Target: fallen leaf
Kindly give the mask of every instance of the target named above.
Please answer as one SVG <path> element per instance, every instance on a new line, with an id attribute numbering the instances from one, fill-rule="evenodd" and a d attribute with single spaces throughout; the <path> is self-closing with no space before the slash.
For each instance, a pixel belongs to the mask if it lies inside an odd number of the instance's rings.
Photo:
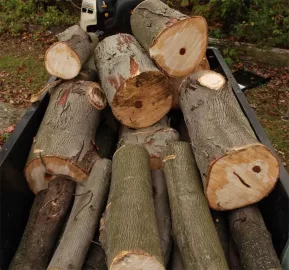
<path id="1" fill-rule="evenodd" d="M 10 126 L 4 130 L 4 132 L 9 133 L 13 132 L 15 128 L 15 127 L 16 126 L 12 125 Z"/>

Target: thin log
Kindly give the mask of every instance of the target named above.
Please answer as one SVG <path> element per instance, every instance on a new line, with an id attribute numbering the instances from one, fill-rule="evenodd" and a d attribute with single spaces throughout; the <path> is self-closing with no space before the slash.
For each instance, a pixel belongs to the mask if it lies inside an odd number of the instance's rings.
<path id="1" fill-rule="evenodd" d="M 185 142 L 172 142 L 169 146 L 164 156 L 164 170 L 167 182 L 172 218 L 172 232 L 174 241 L 181 252 L 181 254 L 185 269 L 206 269 L 223 270 L 228 269 L 227 263 L 212 219 L 207 201 L 204 195 L 197 167 L 189 144 Z"/>
<path id="2" fill-rule="evenodd" d="M 234 241 L 236 245 L 240 256 L 241 262 L 243 269 L 248 270 L 270 270 L 268 269 L 280 270 L 282 269 L 281 265 L 275 250 L 274 249 L 272 241 L 271 236 L 267 229 L 261 214 L 257 206 L 256 205 L 252 205 L 229 212 L 229 223 L 232 236 Z"/>
<path id="3" fill-rule="evenodd" d="M 49 184 L 47 191 L 43 191 L 37 194 L 27 226 L 26 230 L 18 250 L 10 266 L 9 270 L 29 270 L 33 269 L 42 270 L 46 269 L 53 254 L 54 249 L 67 215 L 70 209 L 73 200 L 76 183 L 61 176 L 57 176 Z"/>
<path id="4" fill-rule="evenodd" d="M 24 172 L 30 188 L 35 194 L 41 190 L 47 188 L 48 182 L 56 175 L 60 174 L 69 176 L 76 181 L 85 181 L 95 161 L 98 157 L 92 143 L 99 122 L 100 114 L 99 110 L 105 107 L 106 101 L 100 87 L 97 83 L 86 81 L 78 81 L 70 80 L 59 84 L 54 90 L 51 95 L 49 104 L 42 122 L 32 146 Z"/>
<path id="5" fill-rule="evenodd" d="M 160 242 L 152 195 L 152 183 L 149 162 L 149 155 L 143 146 L 136 145 L 128 145 L 120 148 L 115 154 L 113 159 L 111 188 L 108 202 L 104 216 L 101 222 L 101 242 L 107 256 L 107 265 L 110 270 L 123 269 L 154 270 L 165 269 L 160 246 Z"/>
<path id="6" fill-rule="evenodd" d="M 269 194 L 275 185 L 279 174 L 279 167 L 278 160 L 268 148 L 259 143 L 248 121 L 244 115 L 232 91 L 230 84 L 226 81 L 222 75 L 212 71 L 202 71 L 189 76 L 182 84 L 180 90 L 180 104 L 188 129 L 195 157 L 201 173 L 206 196 L 209 202 L 210 207 L 219 210 L 226 210 L 233 209 L 252 204 L 260 200 Z"/>
<path id="7" fill-rule="evenodd" d="M 84 188 L 80 183 L 77 187 L 76 197 L 73 206 L 72 210 L 63 235 L 57 248 L 48 266 L 48 270 L 57 269 L 81 269 L 84 262 L 103 211 L 106 203 L 110 184 L 111 166 L 111 161 L 106 159 L 102 159 L 95 162 Z"/>
<path id="8" fill-rule="evenodd" d="M 71 79 L 77 76 L 80 71 L 82 67 L 87 61 L 92 53 L 98 42 L 98 39 L 90 36 L 88 33 L 81 29 L 78 25 L 74 25 L 58 35 L 58 38 L 60 41 L 52 45 L 46 52 L 44 59 L 46 69 L 48 73 L 57 77 L 64 79 Z"/>
<path id="9" fill-rule="evenodd" d="M 144 128 L 136 130 L 122 126 L 120 130 L 120 139 L 118 145 L 118 147 L 129 144 L 136 144 L 143 145 L 150 154 L 150 163 L 151 169 L 162 169 L 161 154 L 166 148 L 169 142 L 173 141 L 177 141 L 179 138 L 177 131 L 169 127 L 167 117 L 165 117 L 152 126 L 147 128 Z"/>
<path id="10" fill-rule="evenodd" d="M 164 258 L 165 266 L 168 264 L 170 258 L 172 247 L 172 242 L 171 231 L 172 227 L 171 220 L 171 215 L 167 188 L 166 181 L 164 174 L 162 170 L 153 170 L 152 173 L 153 197 L 154 201 L 154 205 L 156 216 L 158 228 L 160 239 L 162 253 Z"/>
<path id="11" fill-rule="evenodd" d="M 108 101 L 116 118 L 123 124 L 129 127 L 136 128 L 148 127 L 155 123 L 167 114 L 171 107 L 172 99 L 172 92 L 171 85 L 167 77 L 155 67 L 152 61 L 144 51 L 133 36 L 126 34 L 117 34 L 106 38 L 99 43 L 95 51 L 95 55 L 96 63 L 102 86 L 104 90 Z"/>
<path id="12" fill-rule="evenodd" d="M 189 17 L 175 10 L 170 8 L 165 4 L 158 0 L 147 0 L 140 3 L 134 10 L 131 16 L 131 26 L 133 34 L 155 62 L 167 75 L 174 77 L 182 77 L 187 75 L 192 72 L 200 63 L 205 55 L 208 41 L 208 29 L 206 21 L 203 17 L 197 16 L 193 17 Z"/>

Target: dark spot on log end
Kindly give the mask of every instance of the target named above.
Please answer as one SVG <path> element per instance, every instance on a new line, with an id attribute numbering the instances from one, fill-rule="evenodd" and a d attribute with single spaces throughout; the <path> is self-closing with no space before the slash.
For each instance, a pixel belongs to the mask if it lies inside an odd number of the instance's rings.
<path id="1" fill-rule="evenodd" d="M 261 172 L 261 168 L 258 166 L 254 166 L 252 169 L 253 171 L 257 173 Z"/>
<path id="2" fill-rule="evenodd" d="M 142 101 L 136 101 L 135 104 L 135 108 L 139 108 L 138 109 L 142 108 L 143 104 L 142 106 Z"/>
<path id="3" fill-rule="evenodd" d="M 250 188 L 252 187 L 243 180 L 245 179 L 243 179 L 235 172 L 232 173 L 237 176 L 241 183 L 248 188 Z"/>
<path id="4" fill-rule="evenodd" d="M 179 55 L 184 55 L 186 53 L 186 49 L 185 48 L 181 48 L 179 52 L 181 54 Z"/>

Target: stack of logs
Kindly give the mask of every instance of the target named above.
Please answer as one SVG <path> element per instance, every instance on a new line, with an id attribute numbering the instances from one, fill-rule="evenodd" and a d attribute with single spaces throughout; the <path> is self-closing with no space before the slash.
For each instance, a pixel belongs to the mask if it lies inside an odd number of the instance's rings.
<path id="1" fill-rule="evenodd" d="M 272 242 L 256 203 L 269 194 L 276 184 L 279 172 L 279 166 L 276 157 L 263 145 L 259 143 L 233 94 L 230 84 L 221 74 L 211 71 L 206 57 L 207 41 L 207 22 L 200 16 L 188 17 L 157 0 L 146 0 L 137 6 L 131 16 L 132 34 L 118 34 L 107 37 L 100 42 L 94 34 L 88 34 L 76 25 L 58 35 L 59 42 L 50 47 L 45 56 L 45 65 L 48 72 L 57 77 L 58 81 L 49 87 L 50 97 L 49 105 L 31 149 L 24 172 L 30 188 L 36 195 L 22 240 L 9 269 L 103 269 L 120 270 L 128 269 L 151 270 L 172 269 L 176 270 L 207 269 L 221 270 L 232 269 L 281 269 Z M 175 129 L 170 127 L 168 114 L 172 113 L 172 108 L 182 111 L 183 117 L 178 119 Z"/>

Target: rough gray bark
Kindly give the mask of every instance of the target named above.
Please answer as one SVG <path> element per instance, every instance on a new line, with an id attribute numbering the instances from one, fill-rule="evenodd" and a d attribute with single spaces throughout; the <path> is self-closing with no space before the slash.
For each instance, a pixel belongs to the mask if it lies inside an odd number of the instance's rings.
<path id="1" fill-rule="evenodd" d="M 124 126 L 121 127 L 120 132 L 120 139 L 118 145 L 118 147 L 129 144 L 136 144 L 143 145 L 146 149 L 150 155 L 150 163 L 151 169 L 162 169 L 162 163 L 160 158 L 162 153 L 166 148 L 169 142 L 173 141 L 177 141 L 179 138 L 178 132 L 169 126 L 167 117 L 163 117 L 159 122 L 147 128 L 143 128 L 136 130 L 134 130 Z"/>
<path id="2" fill-rule="evenodd" d="M 115 154 L 113 159 L 111 187 L 108 202 L 101 225 L 101 230 L 100 239 L 107 256 L 107 267 L 112 270 L 119 269 L 130 269 L 149 270 L 164 269 L 164 264 L 160 246 L 160 242 L 152 195 L 152 184 L 148 153 L 143 146 L 136 145 L 128 145 L 120 148 Z"/>
<path id="3" fill-rule="evenodd" d="M 256 205 L 252 205 L 247 207 L 242 208 L 229 212 L 229 223 L 232 236 L 234 241 L 236 245 L 240 256 L 241 262 L 243 269 L 248 270 L 281 270 L 282 268 L 276 253 L 274 249 L 270 234 L 267 229 L 262 217 L 261 213 Z"/>
<path id="4" fill-rule="evenodd" d="M 84 262 L 99 222 L 106 203 L 110 184 L 111 166 L 111 161 L 106 159 L 102 159 L 95 162 L 87 181 L 84 186 L 78 184 L 76 192 L 77 196 L 74 201 L 73 207 L 63 235 L 57 248 L 49 264 L 48 269 L 81 269 Z"/>
<path id="5" fill-rule="evenodd" d="M 228 269 L 227 263 L 212 219 L 207 201 L 204 195 L 197 167 L 189 144 L 185 142 L 172 142 L 169 146 L 164 156 L 164 171 L 166 177 L 172 217 L 172 230 L 174 241 L 181 252 L 181 254 L 185 269 L 192 269 L 223 270 Z"/>
<path id="6" fill-rule="evenodd" d="M 98 125 L 100 112 L 88 103 L 88 95 L 89 91 L 94 92 L 99 109 L 105 107 L 105 99 L 97 83 L 85 81 L 78 81 L 70 80 L 59 84 L 52 93 L 48 107 L 30 151 L 27 164 L 25 168 L 25 175 L 31 190 L 36 193 L 40 190 L 47 188 L 47 183 L 51 178 L 50 174 L 46 174 L 45 166 L 50 173 L 67 175 L 78 181 L 82 181 L 86 180 L 91 168 L 98 157 L 92 143 Z"/>
<path id="7" fill-rule="evenodd" d="M 211 71 L 201 71 L 189 76 L 182 84 L 180 88 L 180 104 L 188 129 L 193 149 L 202 177 L 206 195 L 211 207 L 218 210 L 224 210 L 233 209 L 254 203 L 260 200 L 270 192 L 276 183 L 279 172 L 279 165 L 275 156 L 263 145 L 259 143 L 252 130 L 248 121 L 244 115 L 233 93 L 229 83 L 225 83 L 225 85 L 216 91 L 215 85 L 220 85 L 217 78 L 221 78 L 221 75 Z M 201 85 L 200 80 L 202 84 L 206 83 L 211 84 L 211 89 Z"/>
<path id="8" fill-rule="evenodd" d="M 157 0 L 147 0 L 140 3 L 134 10 L 131 16 L 131 26 L 133 34 L 136 38 L 145 49 L 160 68 L 169 76 L 180 77 L 184 76 L 192 72 L 199 64 L 205 55 L 207 44 L 207 24 L 204 18 L 200 17 L 189 17 L 175 10 L 170 8 L 165 4 Z"/>
<path id="9" fill-rule="evenodd" d="M 63 32 L 57 35 L 59 41 L 51 46 L 47 51 L 44 58 L 46 70 L 47 70 L 49 74 L 56 76 L 63 79 L 71 79 L 77 76 L 80 71 L 82 67 L 87 61 L 91 55 L 98 42 L 97 37 L 89 35 L 88 33 L 81 29 L 78 25 L 74 25 Z"/>
<path id="10" fill-rule="evenodd" d="M 167 77 L 158 70 L 149 57 L 144 51 L 133 36 L 126 34 L 117 34 L 106 38 L 97 45 L 95 52 L 95 57 L 97 69 L 99 73 L 100 79 L 108 101 L 116 118 L 124 125 L 134 128 L 140 128 L 150 126 L 158 121 L 170 110 L 172 101 L 172 91 L 170 83 Z"/>
<path id="11" fill-rule="evenodd" d="M 153 197 L 154 201 L 154 205 L 156 216 L 158 228 L 160 239 L 162 253 L 164 258 L 165 266 L 167 265 L 170 258 L 172 247 L 172 242 L 171 231 L 172 227 L 171 220 L 171 214 L 169 205 L 169 201 L 167 188 L 166 181 L 164 174 L 162 170 L 153 170 L 152 173 Z"/>
<path id="12" fill-rule="evenodd" d="M 32 223 L 28 225 L 27 231 L 24 235 L 23 239 L 9 269 L 12 270 L 42 270 L 46 269 L 53 254 L 53 251 L 71 205 L 73 199 L 75 188 L 75 183 L 60 176 L 55 178 L 50 182 L 44 197 L 40 192 L 42 202 L 36 201 L 35 209 L 31 210 L 39 212 L 32 212 L 31 215 Z M 38 203 L 42 205 L 38 211 L 39 204 Z"/>

